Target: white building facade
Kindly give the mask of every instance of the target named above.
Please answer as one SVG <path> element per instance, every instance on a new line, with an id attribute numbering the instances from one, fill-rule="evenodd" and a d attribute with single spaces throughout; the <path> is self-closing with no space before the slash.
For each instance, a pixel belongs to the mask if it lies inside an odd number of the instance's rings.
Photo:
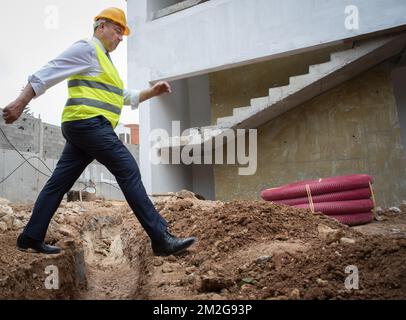
<path id="1" fill-rule="evenodd" d="M 215 173 L 212 165 L 154 165 L 150 158 L 151 145 L 149 138 L 151 131 L 158 128 L 172 132 L 172 121 L 180 121 L 180 131 L 190 128 L 209 126 L 215 124 L 211 94 L 210 74 L 273 61 L 349 43 L 349 50 L 354 42 L 383 37 L 383 42 L 362 45 L 357 52 L 348 53 L 349 64 L 354 62 L 353 70 L 360 73 L 374 65 L 367 65 L 370 54 L 375 54 L 374 58 L 380 61 L 399 53 L 403 45 L 403 39 L 390 44 L 384 36 L 404 31 L 406 24 L 406 2 L 402 0 L 284 0 L 221 0 L 199 1 L 128 0 L 128 18 L 132 33 L 128 40 L 128 87 L 145 88 L 160 80 L 165 80 L 171 83 L 173 94 L 153 99 L 140 105 L 140 165 L 144 183 L 149 194 L 189 189 L 210 199 L 215 199 Z M 249 122 L 254 129 L 265 122 L 260 120 L 261 116 L 251 117 L 238 122 L 248 121 L 244 128 L 250 128 Z M 316 95 L 309 92 L 307 97 L 300 98 L 302 103 Z M 362 63 L 355 63 L 361 54 L 366 56 Z M 396 47 L 396 52 L 388 52 L 388 47 Z M 332 89 L 338 83 L 332 83 L 327 86 Z M 265 118 L 270 120 L 273 116 L 267 113 Z M 233 106 L 243 107 L 249 104 Z M 278 115 L 286 111 L 281 109 Z M 229 86 L 226 79 L 224 86 Z M 254 99 L 261 96 L 250 96 Z M 233 129 L 238 127 L 230 125 Z"/>

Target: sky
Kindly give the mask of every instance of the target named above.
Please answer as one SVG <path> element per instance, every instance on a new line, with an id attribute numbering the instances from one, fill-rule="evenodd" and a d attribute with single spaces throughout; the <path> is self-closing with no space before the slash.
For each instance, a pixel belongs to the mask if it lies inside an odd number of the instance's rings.
<path id="1" fill-rule="evenodd" d="M 21 90 L 27 83 L 28 76 L 34 73 L 49 61 L 56 57 L 73 43 L 81 39 L 92 37 L 93 18 L 103 9 L 113 6 L 121 8 L 126 12 L 126 0 L 120 0 L 111 1 L 105 0 L 37 0 L 33 1 L 25 0 L 1 0 L 0 5 L 2 16 L 2 41 L 0 45 L 0 107 L 4 108 L 9 103 L 16 99 Z M 66 80 L 50 89 L 37 99 L 33 99 L 30 104 L 30 109 L 36 117 L 40 116 L 43 122 L 60 126 L 61 115 L 67 98 Z M 126 86 L 127 82 L 127 37 L 111 55 L 113 61 Z M 120 123 L 138 123 L 138 111 L 131 111 L 129 106 L 125 106 L 121 116 Z"/>

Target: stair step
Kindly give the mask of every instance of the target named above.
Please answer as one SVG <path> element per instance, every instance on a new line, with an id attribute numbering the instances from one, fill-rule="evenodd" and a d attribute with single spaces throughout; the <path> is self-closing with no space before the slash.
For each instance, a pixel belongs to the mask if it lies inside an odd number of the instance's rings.
<path id="1" fill-rule="evenodd" d="M 329 70 L 333 70 L 339 65 L 339 61 L 337 59 L 333 59 L 329 61 L 324 63 L 313 65 L 312 64 L 309 68 L 309 73 L 314 73 L 312 72 L 321 73 L 325 74 L 324 73 Z"/>
<path id="2" fill-rule="evenodd" d="M 234 108 L 233 111 L 233 116 L 237 116 L 239 115 L 248 113 L 248 112 L 253 109 L 252 108 L 251 106 L 246 106 L 248 107 L 244 107 Z"/>
<path id="3" fill-rule="evenodd" d="M 220 128 L 225 128 L 229 127 L 235 122 L 236 118 L 237 117 L 231 116 L 229 116 L 227 117 L 218 118 L 217 121 L 217 127 Z"/>
<path id="4" fill-rule="evenodd" d="M 250 100 L 250 103 L 253 108 L 260 107 L 271 104 L 270 103 L 269 96 L 265 96 L 265 97 L 254 98 Z"/>
<path id="5" fill-rule="evenodd" d="M 322 76 L 320 73 L 316 72 L 310 72 L 307 74 L 289 77 L 289 86 L 294 87 L 295 87 L 295 91 L 299 89 L 307 86 L 314 82 L 318 81 Z"/>
<path id="6" fill-rule="evenodd" d="M 289 91 L 289 85 L 286 85 L 284 86 L 272 88 L 269 89 L 269 100 L 273 102 L 274 103 L 281 100 L 281 99 L 286 97 L 286 95 Z"/>

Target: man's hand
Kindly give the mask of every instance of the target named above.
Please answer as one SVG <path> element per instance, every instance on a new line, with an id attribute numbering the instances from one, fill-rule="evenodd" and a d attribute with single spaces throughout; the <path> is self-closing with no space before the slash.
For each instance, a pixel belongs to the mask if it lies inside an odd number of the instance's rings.
<path id="1" fill-rule="evenodd" d="M 152 87 L 148 89 L 144 90 L 141 91 L 139 101 L 140 103 L 153 97 L 158 96 L 165 93 L 172 93 L 171 88 L 169 84 L 165 81 L 161 81 L 157 83 Z"/>
<path id="2" fill-rule="evenodd" d="M 3 120 L 4 118 L 6 124 L 11 124 L 18 119 L 21 115 L 26 105 L 27 104 L 22 101 L 18 100 L 15 100 L 6 106 L 3 110 Z"/>
<path id="3" fill-rule="evenodd" d="M 171 89 L 170 84 L 164 81 L 161 81 L 157 83 L 151 88 L 152 93 L 154 96 L 158 96 L 164 93 L 171 93 Z"/>
<path id="4" fill-rule="evenodd" d="M 23 111 L 28 104 L 35 95 L 35 93 L 30 83 L 28 83 L 21 93 L 19 97 L 14 101 L 7 105 L 3 110 L 3 120 L 4 118 L 6 124 L 11 124 L 18 119 L 21 115 Z"/>

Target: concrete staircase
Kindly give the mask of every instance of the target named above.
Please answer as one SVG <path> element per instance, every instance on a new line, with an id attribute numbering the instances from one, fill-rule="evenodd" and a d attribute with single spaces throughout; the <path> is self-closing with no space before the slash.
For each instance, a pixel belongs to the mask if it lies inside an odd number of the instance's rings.
<path id="1" fill-rule="evenodd" d="M 271 88 L 268 96 L 251 99 L 250 106 L 234 108 L 232 116 L 218 118 L 216 125 L 199 128 L 191 128 L 189 135 L 180 137 L 173 137 L 166 141 L 161 141 L 160 148 L 166 148 L 177 147 L 187 145 L 201 144 L 216 137 L 220 137 L 229 129 L 250 129 L 258 127 L 312 98 L 340 84 L 373 67 L 387 59 L 401 52 L 406 47 L 406 34 L 395 36 L 385 37 L 357 42 L 352 49 L 332 53 L 328 62 L 310 66 L 307 74 L 289 77 L 289 85 Z"/>

